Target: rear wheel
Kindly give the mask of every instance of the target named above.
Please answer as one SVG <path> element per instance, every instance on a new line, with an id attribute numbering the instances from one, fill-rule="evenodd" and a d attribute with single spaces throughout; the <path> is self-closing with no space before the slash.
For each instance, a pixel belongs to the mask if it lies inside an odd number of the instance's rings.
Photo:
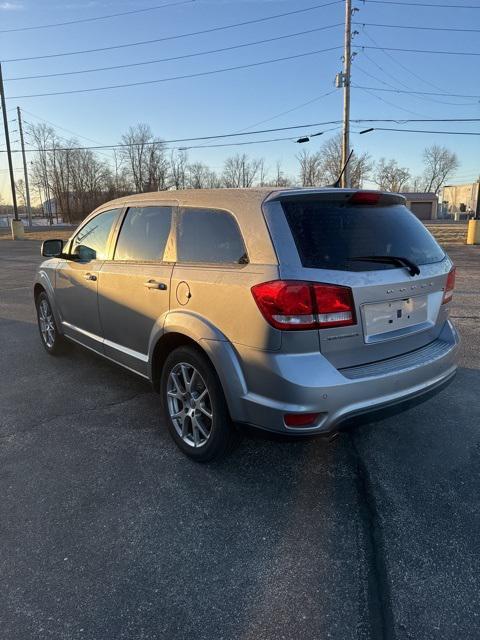
<path id="1" fill-rule="evenodd" d="M 42 292 L 36 297 L 37 319 L 42 343 L 47 352 L 52 355 L 57 355 L 64 351 L 65 343 L 65 339 L 58 331 L 52 309 L 46 293 Z"/>
<path id="2" fill-rule="evenodd" d="M 181 450 L 192 459 L 203 462 L 221 458 L 229 452 L 239 440 L 240 436 L 231 421 L 221 385 L 211 364 L 203 354 L 191 347 L 178 347 L 167 358 L 162 371 L 160 388 L 164 415 L 171 435 Z"/>

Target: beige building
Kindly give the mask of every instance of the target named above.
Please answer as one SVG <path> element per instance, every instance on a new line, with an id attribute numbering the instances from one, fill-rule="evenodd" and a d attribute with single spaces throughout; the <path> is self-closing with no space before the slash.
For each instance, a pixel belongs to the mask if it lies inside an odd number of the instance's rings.
<path id="1" fill-rule="evenodd" d="M 458 185 L 444 185 L 443 190 L 442 201 L 444 209 L 450 213 L 460 212 L 471 213 L 480 213 L 480 178 L 478 182 Z"/>

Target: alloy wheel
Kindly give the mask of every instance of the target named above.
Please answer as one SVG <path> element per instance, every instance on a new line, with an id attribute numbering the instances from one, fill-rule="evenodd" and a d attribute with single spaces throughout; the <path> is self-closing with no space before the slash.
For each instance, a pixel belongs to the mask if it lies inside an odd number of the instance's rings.
<path id="1" fill-rule="evenodd" d="M 167 399 L 168 411 L 178 436 L 188 445 L 195 448 L 201 447 L 206 444 L 211 434 L 213 423 L 213 412 L 210 393 L 203 378 L 197 369 L 191 364 L 182 362 L 175 365 L 168 376 L 167 387 Z"/>
<path id="2" fill-rule="evenodd" d="M 49 304 L 46 299 L 42 299 L 38 308 L 38 315 L 41 335 L 47 347 L 52 348 L 55 342 L 55 328 L 53 315 Z"/>

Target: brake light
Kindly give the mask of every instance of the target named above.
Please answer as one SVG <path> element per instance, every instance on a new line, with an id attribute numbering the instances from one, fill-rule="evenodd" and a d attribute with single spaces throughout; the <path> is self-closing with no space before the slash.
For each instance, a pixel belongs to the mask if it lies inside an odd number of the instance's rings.
<path id="1" fill-rule="evenodd" d="M 290 281 L 276 280 L 252 286 L 252 294 L 262 314 L 270 325 L 281 330 L 297 330 L 325 328 L 351 325 L 356 323 L 352 293 L 350 288 L 337 285 L 321 284 L 299 281 Z"/>
<path id="2" fill-rule="evenodd" d="M 455 285 L 455 279 L 456 269 L 457 268 L 453 267 L 448 274 L 443 297 L 442 304 L 446 304 L 446 303 L 450 302 L 453 296 L 453 292 Z"/>
<path id="3" fill-rule="evenodd" d="M 349 198 L 348 203 L 352 205 L 374 205 L 378 204 L 381 194 L 376 192 L 358 191 Z"/>

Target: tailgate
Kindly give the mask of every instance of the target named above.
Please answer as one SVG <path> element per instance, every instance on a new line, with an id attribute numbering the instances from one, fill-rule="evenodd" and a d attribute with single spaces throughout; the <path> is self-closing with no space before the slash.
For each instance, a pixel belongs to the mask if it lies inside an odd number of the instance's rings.
<path id="1" fill-rule="evenodd" d="M 403 354 L 422 347 L 438 338 L 447 317 L 446 307 L 442 303 L 446 278 L 451 266 L 450 260 L 446 259 L 442 264 L 422 268 L 424 274 L 415 279 L 405 279 L 405 270 L 399 269 L 384 271 L 368 272 L 368 283 L 364 274 L 329 274 L 339 284 L 352 287 L 357 324 L 351 326 L 319 330 L 320 351 L 338 368 L 374 362 Z M 371 284 L 372 276 L 381 283 Z"/>
<path id="2" fill-rule="evenodd" d="M 284 228 L 280 229 L 272 214 L 268 220 L 274 237 L 279 236 L 278 247 L 282 278 L 350 287 L 352 293 L 355 318 L 348 326 L 323 327 L 318 330 L 319 344 L 322 353 L 338 368 L 369 363 L 397 356 L 422 347 L 437 338 L 447 318 L 446 306 L 441 304 L 447 277 L 452 265 L 442 249 L 424 226 L 404 205 L 405 199 L 397 194 L 346 190 L 320 190 L 314 193 L 294 193 L 275 196 L 279 201 L 291 236 L 289 248 Z"/>

